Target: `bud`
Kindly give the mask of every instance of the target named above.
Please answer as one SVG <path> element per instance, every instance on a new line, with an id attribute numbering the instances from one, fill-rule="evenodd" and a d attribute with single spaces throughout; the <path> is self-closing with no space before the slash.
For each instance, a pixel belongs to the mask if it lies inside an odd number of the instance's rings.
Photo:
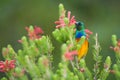
<path id="1" fill-rule="evenodd" d="M 114 63 L 113 68 L 115 71 L 119 71 L 118 66 L 119 65 L 115 64 Z"/>
<path id="2" fill-rule="evenodd" d="M 120 79 L 120 75 L 119 66 L 116 64 L 114 64 L 113 67 L 116 78 Z"/>
<path id="3" fill-rule="evenodd" d="M 112 38 L 113 46 L 116 46 L 117 44 L 117 36 L 116 35 L 112 35 Z"/>
<path id="4" fill-rule="evenodd" d="M 22 40 L 23 49 L 28 49 L 28 42 L 26 37 L 24 36 L 23 35 Z"/>
<path id="5" fill-rule="evenodd" d="M 63 4 L 59 4 L 59 16 L 63 16 L 64 17 L 65 16 L 64 12 L 65 12 Z"/>
<path id="6" fill-rule="evenodd" d="M 65 17 L 64 20 L 65 24 L 69 24 L 69 19 Z"/>
<path id="7" fill-rule="evenodd" d="M 78 75 L 78 76 L 75 77 L 78 77 L 79 76 L 79 80 L 85 80 L 85 78 L 82 72 L 81 72 L 76 68 L 74 68 L 75 73 Z M 76 80 L 78 79 L 73 79 Z"/>
<path id="8" fill-rule="evenodd" d="M 84 68 L 86 65 L 85 60 L 83 59 L 81 59 L 79 63 L 80 67 Z"/>
<path id="9" fill-rule="evenodd" d="M 111 60 L 110 56 L 107 56 L 106 60 L 105 61 L 104 67 L 107 69 L 109 69 L 111 65 Z"/>
<path id="10" fill-rule="evenodd" d="M 23 71 L 18 67 L 16 67 L 15 70 L 16 74 L 19 74 Z"/>
<path id="11" fill-rule="evenodd" d="M 12 60 L 10 59 L 15 59 L 16 58 L 16 54 L 14 50 L 11 45 L 8 45 L 7 48 L 3 48 L 2 51 L 3 56 L 4 58 L 10 60 L 8 59 Z"/>
<path id="12" fill-rule="evenodd" d="M 60 62 L 58 66 L 60 67 L 58 68 L 63 68 L 63 64 L 61 63 Z"/>
<path id="13" fill-rule="evenodd" d="M 62 53 L 65 53 L 67 49 L 67 45 L 65 44 L 63 44 L 61 48 Z"/>
<path id="14" fill-rule="evenodd" d="M 60 35 L 59 33 L 59 29 L 54 29 L 56 30 L 52 32 L 52 33 L 55 38 Z"/>

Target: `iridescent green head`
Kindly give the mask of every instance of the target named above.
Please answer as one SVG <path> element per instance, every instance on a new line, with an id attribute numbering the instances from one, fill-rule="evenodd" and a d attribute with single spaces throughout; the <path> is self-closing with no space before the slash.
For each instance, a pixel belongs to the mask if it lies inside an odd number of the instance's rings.
<path id="1" fill-rule="evenodd" d="M 75 22 L 76 28 L 78 31 L 84 30 L 84 23 L 79 21 L 80 22 L 76 22 L 76 24 Z"/>

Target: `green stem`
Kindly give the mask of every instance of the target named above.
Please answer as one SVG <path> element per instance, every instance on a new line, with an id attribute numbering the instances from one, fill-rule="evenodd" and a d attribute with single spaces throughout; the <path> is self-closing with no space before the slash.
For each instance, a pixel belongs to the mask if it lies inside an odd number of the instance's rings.
<path id="1" fill-rule="evenodd" d="M 74 70 L 74 66 L 75 67 L 72 61 L 71 59 L 70 61 L 71 65 Z"/>
<path id="2" fill-rule="evenodd" d="M 95 62 L 94 67 L 94 71 L 93 69 L 94 73 L 94 78 L 93 76 L 94 80 L 96 80 L 98 79 L 98 74 L 100 73 L 99 66 L 102 58 L 99 54 L 101 49 L 100 50 L 100 46 L 98 40 L 98 34 L 96 32 L 95 39 L 95 43 L 93 53 L 93 57 Z"/>
<path id="3" fill-rule="evenodd" d="M 76 65 L 77 69 L 80 69 L 77 56 L 75 56 Z"/>

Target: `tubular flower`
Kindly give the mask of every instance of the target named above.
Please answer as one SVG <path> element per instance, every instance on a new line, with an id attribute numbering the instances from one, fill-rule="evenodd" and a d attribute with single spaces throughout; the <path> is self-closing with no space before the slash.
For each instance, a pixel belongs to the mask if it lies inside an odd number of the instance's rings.
<path id="1" fill-rule="evenodd" d="M 76 23 L 75 16 L 72 16 L 70 19 L 71 13 L 72 12 L 68 11 L 68 18 L 69 22 L 68 26 L 74 25 Z"/>
<path id="2" fill-rule="evenodd" d="M 57 24 L 56 28 L 65 27 L 66 25 L 64 21 L 64 17 L 61 16 L 59 19 L 59 21 L 55 21 L 55 24 Z"/>
<path id="3" fill-rule="evenodd" d="M 35 27 L 32 31 L 30 28 L 26 27 L 25 29 L 27 30 L 28 34 L 28 35 L 31 40 L 38 39 L 42 36 L 40 35 L 44 33 L 42 29 L 39 27 L 35 26 Z"/>
<path id="4" fill-rule="evenodd" d="M 77 51 L 75 49 L 74 51 L 66 52 L 65 54 L 65 58 L 68 60 L 73 60 L 75 55 L 77 55 Z"/>
<path id="5" fill-rule="evenodd" d="M 88 39 L 90 35 L 94 33 L 88 29 L 85 29 L 86 35 L 86 36 Z"/>
<path id="6" fill-rule="evenodd" d="M 15 68 L 15 60 L 8 60 L 10 61 L 6 60 L 5 62 L 1 61 L 0 62 L 0 72 L 7 72 Z"/>
<path id="7" fill-rule="evenodd" d="M 59 21 L 55 21 L 55 24 L 57 24 L 56 28 L 59 28 L 67 26 L 71 26 L 75 24 L 76 23 L 75 16 L 72 16 L 71 18 L 71 12 L 69 10 L 67 15 L 68 23 L 65 22 L 65 18 L 67 17 L 63 16 L 60 16 Z M 64 11 L 64 13 L 65 13 L 65 12 Z"/>
<path id="8" fill-rule="evenodd" d="M 72 46 L 73 45 L 69 45 L 67 48 L 67 49 L 64 55 L 67 60 L 73 60 L 75 55 L 78 55 L 77 50 L 70 51 L 70 49 Z"/>

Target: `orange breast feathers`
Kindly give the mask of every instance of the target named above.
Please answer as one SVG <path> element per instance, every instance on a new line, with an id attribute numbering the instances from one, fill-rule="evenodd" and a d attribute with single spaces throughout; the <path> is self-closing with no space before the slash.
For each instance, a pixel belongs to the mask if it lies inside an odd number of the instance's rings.
<path id="1" fill-rule="evenodd" d="M 88 50 L 88 46 L 89 44 L 87 39 L 85 39 L 85 40 L 78 51 L 78 59 L 80 59 L 87 54 Z M 77 39 L 75 40 L 78 42 L 80 39 L 79 40 Z"/>

